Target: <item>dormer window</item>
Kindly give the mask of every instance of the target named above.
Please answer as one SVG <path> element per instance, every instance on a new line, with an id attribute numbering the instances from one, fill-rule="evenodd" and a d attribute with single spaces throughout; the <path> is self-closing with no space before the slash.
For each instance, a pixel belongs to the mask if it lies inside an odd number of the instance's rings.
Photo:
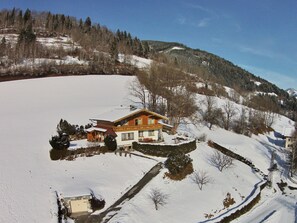
<path id="1" fill-rule="evenodd" d="M 149 118 L 148 120 L 148 124 L 151 125 L 155 123 L 155 120 L 153 118 Z"/>
<path id="2" fill-rule="evenodd" d="M 142 125 L 142 119 L 135 119 L 135 125 Z"/>

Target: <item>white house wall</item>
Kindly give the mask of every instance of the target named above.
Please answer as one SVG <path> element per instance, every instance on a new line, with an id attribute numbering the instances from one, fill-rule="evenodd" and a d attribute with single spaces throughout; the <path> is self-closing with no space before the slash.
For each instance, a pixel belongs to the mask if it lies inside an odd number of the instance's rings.
<path id="1" fill-rule="evenodd" d="M 122 146 L 131 146 L 134 141 L 139 141 L 139 131 L 125 131 L 121 132 L 116 132 L 117 136 L 116 138 L 117 144 L 117 145 L 121 147 Z M 149 136 L 149 132 L 146 130 L 144 131 L 143 132 L 143 137 L 141 138 L 148 138 L 152 139 L 156 141 L 159 139 L 159 130 L 154 130 L 154 134 L 153 136 Z M 134 139 L 132 140 L 122 140 L 122 133 L 134 133 Z"/>
<path id="2" fill-rule="evenodd" d="M 138 131 L 124 131 L 126 132 L 122 131 L 124 132 L 116 132 L 117 136 L 116 139 L 118 147 L 119 146 L 131 146 L 134 141 L 138 141 L 139 139 L 138 135 Z M 133 132 L 134 134 L 134 139 L 132 140 L 126 140 L 122 141 L 122 133 L 131 133 Z"/>

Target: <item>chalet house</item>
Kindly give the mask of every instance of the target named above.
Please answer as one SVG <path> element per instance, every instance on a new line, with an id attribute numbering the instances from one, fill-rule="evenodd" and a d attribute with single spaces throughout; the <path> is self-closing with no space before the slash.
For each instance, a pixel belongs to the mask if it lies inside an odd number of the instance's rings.
<path id="1" fill-rule="evenodd" d="M 285 141 L 285 148 L 291 148 L 295 141 L 295 139 L 293 137 L 294 130 L 293 130 L 290 128 L 285 128 L 284 127 L 283 132 L 282 134 Z"/>
<path id="2" fill-rule="evenodd" d="M 109 112 L 102 114 L 97 118 L 90 119 L 93 123 L 93 127 L 87 129 L 87 140 L 93 142 L 102 142 L 107 135 L 110 135 L 116 138 L 117 143 L 118 147 L 131 147 L 133 141 L 137 141 L 150 142 L 161 141 L 163 140 L 162 131 L 164 125 L 162 120 L 168 120 L 167 117 L 161 115 L 146 109 L 133 109 L 125 107 L 120 107 Z"/>

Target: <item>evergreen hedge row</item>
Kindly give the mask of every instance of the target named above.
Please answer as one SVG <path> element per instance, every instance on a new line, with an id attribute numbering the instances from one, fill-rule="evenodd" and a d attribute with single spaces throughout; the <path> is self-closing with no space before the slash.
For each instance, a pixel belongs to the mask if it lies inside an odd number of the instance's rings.
<path id="1" fill-rule="evenodd" d="M 196 148 L 196 142 L 197 141 L 193 140 L 186 143 L 178 144 L 174 145 L 152 144 L 147 144 L 143 143 L 133 142 L 132 147 L 133 145 L 133 149 L 147 155 L 162 157 L 167 157 L 171 154 L 173 153 L 177 153 L 181 152 L 185 154 L 195 150 Z"/>

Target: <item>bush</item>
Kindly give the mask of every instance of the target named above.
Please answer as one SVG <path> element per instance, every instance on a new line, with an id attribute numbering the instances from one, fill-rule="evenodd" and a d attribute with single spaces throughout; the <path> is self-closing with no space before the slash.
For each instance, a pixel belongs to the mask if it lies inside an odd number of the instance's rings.
<path id="1" fill-rule="evenodd" d="M 69 135 L 73 135 L 76 134 L 76 127 L 73 125 L 72 125 L 65 120 L 61 119 L 58 125 L 57 126 L 57 132 L 60 134 L 65 133 Z"/>
<path id="2" fill-rule="evenodd" d="M 49 142 L 53 149 L 64 150 L 62 149 L 67 149 L 70 145 L 69 136 L 66 134 L 60 134 L 56 136 L 52 136 L 52 137 L 49 141 Z"/>
<path id="3" fill-rule="evenodd" d="M 115 137 L 111 136 L 112 135 L 107 135 L 104 140 L 104 142 L 106 146 L 109 150 L 115 151 L 117 149 L 117 145 Z"/>
<path id="4" fill-rule="evenodd" d="M 185 169 L 188 168 L 186 167 L 192 163 L 192 159 L 187 155 L 181 152 L 177 153 L 175 153 L 171 154 L 165 162 L 165 167 L 168 168 L 170 174 L 172 175 L 176 175 L 180 173 Z"/>
<path id="5" fill-rule="evenodd" d="M 92 199 L 91 197 L 90 203 L 93 211 L 96 211 L 101 209 L 104 208 L 105 204 L 106 203 L 104 199 L 100 199 L 96 198 L 97 197 L 93 194 L 95 193 L 91 193 Z"/>

